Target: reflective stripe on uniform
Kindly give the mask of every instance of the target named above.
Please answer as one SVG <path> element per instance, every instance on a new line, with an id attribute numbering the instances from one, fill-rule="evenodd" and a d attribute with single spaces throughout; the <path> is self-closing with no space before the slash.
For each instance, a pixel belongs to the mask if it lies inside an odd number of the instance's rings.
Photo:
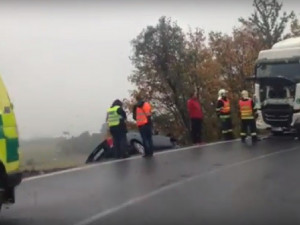
<path id="1" fill-rule="evenodd" d="M 247 117 L 249 116 L 245 117 L 245 116 L 241 119 L 244 120 L 249 120 L 254 119 L 254 116 L 251 116 Z"/>
<path id="2" fill-rule="evenodd" d="M 222 119 L 225 119 L 230 118 L 230 115 L 220 115 L 221 120 Z"/>
<path id="3" fill-rule="evenodd" d="M 222 134 L 225 134 L 233 132 L 232 131 L 232 129 L 227 129 L 229 130 L 222 130 Z"/>

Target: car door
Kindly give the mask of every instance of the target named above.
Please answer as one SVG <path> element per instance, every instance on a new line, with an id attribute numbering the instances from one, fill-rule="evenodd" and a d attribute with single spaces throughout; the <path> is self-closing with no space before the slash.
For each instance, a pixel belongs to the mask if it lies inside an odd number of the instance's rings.
<path id="1" fill-rule="evenodd" d="M 153 135 L 153 143 L 154 149 L 159 150 L 168 149 L 173 147 L 173 145 L 170 140 L 170 137 L 164 136 L 165 135 L 161 135 L 157 134 L 159 135 Z"/>

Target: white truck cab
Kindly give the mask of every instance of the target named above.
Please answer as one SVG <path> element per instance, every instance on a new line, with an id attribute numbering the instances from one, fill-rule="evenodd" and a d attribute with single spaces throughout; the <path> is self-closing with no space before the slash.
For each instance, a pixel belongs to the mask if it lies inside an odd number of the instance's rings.
<path id="1" fill-rule="evenodd" d="M 296 38 L 292 38 L 281 41 L 273 45 L 271 49 L 262 51 L 259 53 L 255 68 L 255 95 L 258 111 L 259 111 L 258 128 L 263 126 L 270 127 L 274 134 L 285 131 L 290 131 L 294 129 L 298 131 L 300 137 L 300 37 Z"/>

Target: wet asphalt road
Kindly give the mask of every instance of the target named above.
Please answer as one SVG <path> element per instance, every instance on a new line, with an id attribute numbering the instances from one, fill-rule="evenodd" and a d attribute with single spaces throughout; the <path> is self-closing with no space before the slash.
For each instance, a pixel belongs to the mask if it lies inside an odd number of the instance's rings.
<path id="1" fill-rule="evenodd" d="M 129 224 L 133 225 L 160 224 L 263 224 L 300 224 L 300 142 L 287 138 L 273 138 L 259 142 L 255 146 L 245 145 L 237 141 L 158 154 L 152 159 L 137 158 L 95 166 L 66 173 L 25 181 L 17 190 L 17 203 L 9 209 L 4 209 L 0 216 L 0 224 L 14 225 L 59 224 L 82 225 L 111 224 Z"/>

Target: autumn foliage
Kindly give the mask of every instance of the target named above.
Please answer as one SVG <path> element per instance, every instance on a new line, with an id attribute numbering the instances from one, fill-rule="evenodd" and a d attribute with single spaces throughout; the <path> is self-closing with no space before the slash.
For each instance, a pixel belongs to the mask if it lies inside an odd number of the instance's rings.
<path id="1" fill-rule="evenodd" d="M 189 142 L 190 124 L 187 112 L 186 103 L 192 92 L 196 92 L 202 105 L 205 117 L 203 133 L 205 141 L 211 141 L 220 139 L 219 122 L 215 113 L 215 105 L 217 98 L 217 93 L 220 88 L 224 88 L 229 91 L 232 104 L 232 114 L 235 127 L 235 133 L 238 134 L 239 126 L 237 104 L 241 89 L 252 90 L 251 83 L 245 81 L 246 78 L 253 75 L 255 62 L 259 51 L 268 48 L 277 41 L 283 39 L 286 26 L 290 23 L 291 29 L 290 36 L 299 36 L 299 23 L 293 12 L 279 16 L 283 6 L 275 0 L 264 1 L 260 0 L 254 0 L 254 13 L 247 19 L 240 18 L 241 26 L 233 29 L 232 34 L 225 34 L 218 32 L 212 32 L 206 35 L 201 28 L 184 32 L 172 18 L 161 17 L 156 25 L 146 27 L 132 42 L 133 53 L 131 59 L 135 69 L 129 77 L 129 81 L 133 83 L 137 88 L 131 92 L 131 99 L 126 100 L 127 109 L 130 113 L 136 94 L 141 94 L 145 100 L 150 101 L 153 107 L 153 118 L 155 129 L 166 134 L 172 134 L 183 142 Z M 272 16 L 268 20 L 264 19 L 268 15 Z"/>

